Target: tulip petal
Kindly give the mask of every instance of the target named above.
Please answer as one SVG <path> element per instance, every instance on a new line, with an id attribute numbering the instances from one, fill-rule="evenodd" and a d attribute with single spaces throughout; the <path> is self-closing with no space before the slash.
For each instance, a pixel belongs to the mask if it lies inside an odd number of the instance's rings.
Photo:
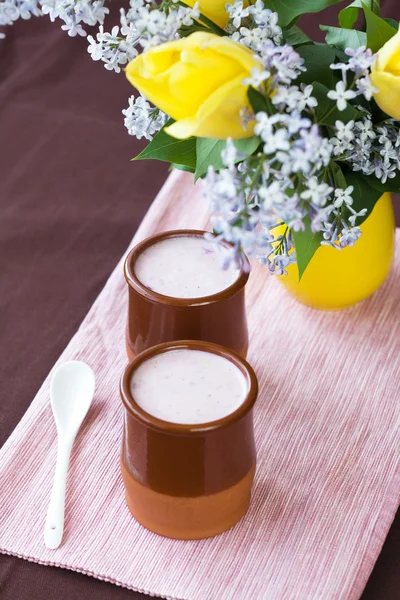
<path id="1" fill-rule="evenodd" d="M 254 125 L 249 124 L 248 128 L 245 130 L 242 123 L 241 114 L 242 110 L 251 107 L 247 95 L 247 87 L 243 85 L 243 78 L 240 77 L 235 80 L 230 82 L 216 91 L 213 95 L 208 98 L 197 114 L 197 118 L 199 122 L 198 135 L 201 137 L 213 137 L 217 139 L 226 139 L 230 137 L 233 139 L 240 139 L 250 137 L 254 134 Z"/>
<path id="2" fill-rule="evenodd" d="M 187 119 L 182 119 L 165 128 L 166 133 L 171 136 L 178 139 L 186 139 L 195 135 L 198 127 L 198 122 L 197 124 L 196 118 L 185 118 Z"/>
<path id="3" fill-rule="evenodd" d="M 168 132 L 175 137 L 183 139 L 192 135 L 225 139 L 229 137 L 236 139 L 252 136 L 252 131 L 243 131 L 240 114 L 241 110 L 249 106 L 247 95 L 247 87 L 243 85 L 243 80 L 248 77 L 254 68 L 262 69 L 260 64 L 249 49 L 229 39 L 202 32 L 197 32 L 184 39 L 160 45 L 136 57 L 126 68 L 127 78 L 145 97 L 177 122 L 168 128 Z"/>
<path id="4" fill-rule="evenodd" d="M 385 72 L 375 70 L 371 74 L 371 78 L 373 85 L 379 89 L 378 93 L 374 95 L 374 99 L 380 108 L 391 117 L 400 121 L 400 82 L 399 77 Z"/>
<path id="5" fill-rule="evenodd" d="M 199 5 L 200 12 L 215 23 L 221 27 L 224 27 L 226 24 L 229 16 L 225 8 L 227 4 L 235 2 L 232 0 L 228 3 L 227 0 L 200 0 Z M 198 0 L 185 0 L 185 4 L 193 7 Z M 245 0 L 244 5 L 245 7 L 249 3 Z"/>
<path id="6" fill-rule="evenodd" d="M 388 63 L 390 63 L 394 56 L 398 55 L 400 51 L 400 29 L 392 38 L 387 41 L 379 51 L 377 60 L 374 69 L 380 71 L 387 70 Z"/>
<path id="7" fill-rule="evenodd" d="M 233 139 L 240 139 L 250 137 L 254 134 L 254 123 L 249 125 L 246 131 L 243 127 L 240 114 L 242 109 L 250 106 L 247 97 L 247 88 L 242 85 L 242 77 L 230 82 L 211 95 L 199 110 L 195 118 L 187 118 L 176 122 L 166 129 L 168 134 L 179 139 L 185 139 L 192 136 L 213 138 L 216 139 L 226 139 L 230 137 Z"/>

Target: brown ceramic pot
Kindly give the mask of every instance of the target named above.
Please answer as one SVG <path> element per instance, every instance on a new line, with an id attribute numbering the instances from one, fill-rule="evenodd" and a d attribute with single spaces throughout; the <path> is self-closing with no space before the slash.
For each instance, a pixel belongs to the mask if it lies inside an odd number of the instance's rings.
<path id="1" fill-rule="evenodd" d="M 143 250 L 156 243 L 170 237 L 187 236 L 204 236 L 205 231 L 189 230 L 179 230 L 166 232 L 149 238 L 137 245 L 129 254 L 125 263 L 125 275 L 129 288 L 129 304 L 126 337 L 127 354 L 130 359 L 149 348 L 163 342 L 187 339 L 208 341 L 220 344 L 234 350 L 246 358 L 248 347 L 248 332 L 245 308 L 245 286 L 249 278 L 250 266 L 247 258 L 243 255 L 239 277 L 232 285 L 216 294 L 200 298 L 178 298 L 166 296 L 150 290 L 139 281 L 135 274 L 135 262 Z"/>
<path id="2" fill-rule="evenodd" d="M 127 504 L 133 516 L 146 528 L 161 535 L 176 539 L 201 539 L 219 534 L 235 525 L 248 510 L 256 463 L 253 421 L 253 408 L 258 392 L 257 380 L 253 370 L 247 362 L 237 354 L 220 346 L 205 342 L 181 341 L 158 345 L 142 353 L 128 365 L 122 378 L 120 390 L 125 412 L 121 467 L 125 488 Z M 248 393 L 243 403 L 236 411 L 220 420 L 204 424 L 188 425 L 170 423 L 151 416 L 136 403 L 130 389 L 132 374 L 144 361 L 158 354 L 179 349 L 201 350 L 222 356 L 234 363 L 240 369 L 248 384 Z"/>

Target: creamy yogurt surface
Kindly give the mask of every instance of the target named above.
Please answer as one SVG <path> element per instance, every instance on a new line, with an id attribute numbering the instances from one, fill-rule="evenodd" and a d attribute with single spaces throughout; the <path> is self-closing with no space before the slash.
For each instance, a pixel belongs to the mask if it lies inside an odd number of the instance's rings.
<path id="1" fill-rule="evenodd" d="M 142 363 L 132 375 L 131 384 L 131 392 L 134 399 L 141 408 L 153 416 L 162 420 L 178 424 L 199 424 L 211 422 L 223 418 L 237 410 L 245 400 L 248 392 L 248 385 L 246 379 L 238 367 L 223 357 L 205 351 L 184 349 L 178 349 L 165 352 L 155 356 Z"/>
<path id="2" fill-rule="evenodd" d="M 239 271 L 233 264 L 227 269 L 222 268 L 224 260 L 228 256 L 229 250 L 223 245 L 217 245 L 199 236 L 179 236 L 168 238 L 156 243 L 144 250 L 137 259 L 134 268 L 136 276 L 142 284 L 151 290 L 164 295 L 176 298 L 199 298 L 215 294 L 225 289 L 234 283 L 239 278 Z"/>

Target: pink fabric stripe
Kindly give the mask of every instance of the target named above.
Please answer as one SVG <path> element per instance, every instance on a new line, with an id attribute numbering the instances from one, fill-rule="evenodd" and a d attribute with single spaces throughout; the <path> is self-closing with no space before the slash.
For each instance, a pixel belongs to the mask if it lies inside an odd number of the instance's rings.
<path id="1" fill-rule="evenodd" d="M 45 548 L 42 535 L 56 454 L 56 433 L 49 405 L 49 377 L 45 382 L 23 418 L 0 452 L 1 501 L 0 518 L 0 551 L 45 564 L 64 567 L 153 595 L 183 600 L 251 600 L 359 599 L 398 507 L 400 484 L 400 414 L 398 386 L 400 371 L 400 256 L 390 277 L 378 293 L 361 305 L 340 313 L 320 313 L 297 304 L 263 268 L 254 264 L 248 295 L 251 342 L 250 360 L 259 376 L 261 392 L 255 414 L 259 462 L 252 504 L 249 513 L 236 528 L 214 539 L 195 542 L 182 542 L 163 539 L 144 530 L 131 518 L 125 506 L 119 468 L 122 409 L 118 392 L 119 378 L 125 363 L 124 339 L 126 292 L 121 261 L 60 360 L 76 358 L 86 360 L 97 373 L 97 389 L 94 403 L 74 448 L 69 479 L 64 544 L 54 552 Z M 146 217 L 134 241 L 164 229 L 206 226 L 206 208 L 187 174 L 175 173 L 168 181 Z"/>

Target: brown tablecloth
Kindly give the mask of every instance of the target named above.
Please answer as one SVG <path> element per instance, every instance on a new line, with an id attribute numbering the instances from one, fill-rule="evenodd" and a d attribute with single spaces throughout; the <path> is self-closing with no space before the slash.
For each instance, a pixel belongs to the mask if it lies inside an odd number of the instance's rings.
<path id="1" fill-rule="evenodd" d="M 0 376 L 2 383 L 0 402 L 0 446 L 4 442 L 22 416 L 51 367 L 77 328 L 131 239 L 146 210 L 166 176 L 167 166 L 157 162 L 129 163 L 142 145 L 126 134 L 121 113 L 132 90 L 123 75 L 109 74 L 101 64 L 92 62 L 86 51 L 87 42 L 81 38 L 71 40 L 58 26 L 43 18 L 20 23 L 7 30 L 7 39 L 0 42 Z M 65 570 L 45 567 L 8 556 L 0 556 L 0 600 L 67 600 L 89 596 L 110 600 L 143 598 L 142 595 Z M 400 548 L 400 518 L 398 514 L 362 600 L 397 600 L 399 596 Z M 308 18 L 305 26 L 315 39 L 318 29 L 316 18 Z M 391 4 L 393 17 L 400 18 L 400 9 L 396 0 L 384 3 L 386 13 Z"/>

